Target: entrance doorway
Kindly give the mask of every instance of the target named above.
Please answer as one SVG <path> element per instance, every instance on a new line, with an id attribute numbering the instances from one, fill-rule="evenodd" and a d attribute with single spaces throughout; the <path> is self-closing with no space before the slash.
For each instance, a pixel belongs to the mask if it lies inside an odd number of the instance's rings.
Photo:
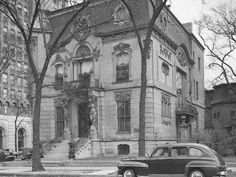
<path id="1" fill-rule="evenodd" d="M 57 107 L 57 113 L 56 128 L 56 137 L 63 137 L 64 133 L 64 111 L 62 107 Z"/>
<path id="2" fill-rule="evenodd" d="M 78 106 L 78 123 L 79 127 L 78 132 L 79 137 L 88 137 L 89 133 L 90 123 L 89 119 L 88 104 L 86 103 L 80 103 Z"/>

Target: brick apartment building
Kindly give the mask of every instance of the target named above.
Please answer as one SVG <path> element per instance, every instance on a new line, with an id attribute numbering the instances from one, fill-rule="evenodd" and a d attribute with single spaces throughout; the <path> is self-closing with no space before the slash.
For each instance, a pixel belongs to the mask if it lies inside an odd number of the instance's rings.
<path id="1" fill-rule="evenodd" d="M 229 130 L 236 127 L 236 96 L 227 84 L 221 84 L 214 86 L 213 90 L 206 90 L 205 93 L 205 104 L 206 108 L 205 113 L 205 128 L 210 129 L 225 129 Z M 232 87 L 236 88 L 236 83 L 232 83 Z"/>

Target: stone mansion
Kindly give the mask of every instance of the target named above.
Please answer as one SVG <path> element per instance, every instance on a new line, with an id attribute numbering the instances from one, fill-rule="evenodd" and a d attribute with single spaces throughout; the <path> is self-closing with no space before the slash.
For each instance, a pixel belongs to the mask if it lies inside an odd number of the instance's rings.
<path id="1" fill-rule="evenodd" d="M 62 37 L 62 40 L 74 35 L 69 42 L 55 54 L 51 60 L 44 82 L 43 96 L 41 107 L 41 140 L 49 140 L 57 137 L 65 139 L 86 139 L 91 142 L 93 156 L 105 155 L 138 154 L 139 120 L 139 102 L 141 79 L 141 53 L 130 16 L 124 5 L 118 0 L 99 0 L 88 6 L 86 10 L 80 14 Z M 183 24 L 176 18 L 169 8 L 165 7 L 156 21 L 151 38 L 151 43 L 147 63 L 147 84 L 145 117 L 146 147 L 148 152 L 158 144 L 170 142 L 187 141 L 194 131 L 204 129 L 204 48 L 193 34 L 191 23 Z M 129 1 L 137 27 L 144 40 L 151 14 L 151 5 L 147 0 Z M 47 34 L 52 40 L 74 11 L 72 6 L 51 12 L 48 16 L 50 27 Z M 34 53 L 38 62 L 38 67 L 41 67 L 41 57 L 44 56 L 42 42 L 42 34 L 35 32 L 35 40 Z"/>

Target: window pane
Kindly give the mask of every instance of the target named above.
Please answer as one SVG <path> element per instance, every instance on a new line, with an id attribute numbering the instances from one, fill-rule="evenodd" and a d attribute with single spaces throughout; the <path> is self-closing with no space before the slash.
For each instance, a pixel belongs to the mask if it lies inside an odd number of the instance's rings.
<path id="1" fill-rule="evenodd" d="M 201 150 L 194 148 L 190 148 L 189 153 L 190 156 L 199 157 L 203 155 L 201 154 L 203 154 Z"/>
<path id="2" fill-rule="evenodd" d="M 117 57 L 116 73 L 116 77 L 117 81 L 125 81 L 129 80 L 129 55 L 127 54 L 123 54 L 118 56 Z"/>
<path id="3" fill-rule="evenodd" d="M 81 73 L 90 73 L 92 70 L 92 62 L 88 61 L 86 62 L 81 63 L 82 66 L 81 69 L 82 70 Z"/>
<path id="4" fill-rule="evenodd" d="M 130 100 L 125 100 L 127 101 L 117 101 L 117 108 L 118 124 L 118 131 L 121 132 L 129 132 L 130 130 L 131 125 L 130 124 Z"/>
<path id="5" fill-rule="evenodd" d="M 169 149 L 167 148 L 160 148 L 156 150 L 156 152 L 151 156 L 154 157 L 168 157 L 169 155 Z"/>

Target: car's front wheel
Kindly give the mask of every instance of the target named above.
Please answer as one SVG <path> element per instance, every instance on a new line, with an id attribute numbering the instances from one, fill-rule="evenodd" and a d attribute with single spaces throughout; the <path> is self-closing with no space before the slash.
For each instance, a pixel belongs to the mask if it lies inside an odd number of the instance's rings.
<path id="1" fill-rule="evenodd" d="M 200 170 L 194 170 L 190 172 L 189 177 L 205 177 L 204 173 Z"/>
<path id="2" fill-rule="evenodd" d="M 126 169 L 125 171 L 124 169 L 123 176 L 124 177 L 135 177 L 135 174 L 133 170 L 131 169 Z"/>

